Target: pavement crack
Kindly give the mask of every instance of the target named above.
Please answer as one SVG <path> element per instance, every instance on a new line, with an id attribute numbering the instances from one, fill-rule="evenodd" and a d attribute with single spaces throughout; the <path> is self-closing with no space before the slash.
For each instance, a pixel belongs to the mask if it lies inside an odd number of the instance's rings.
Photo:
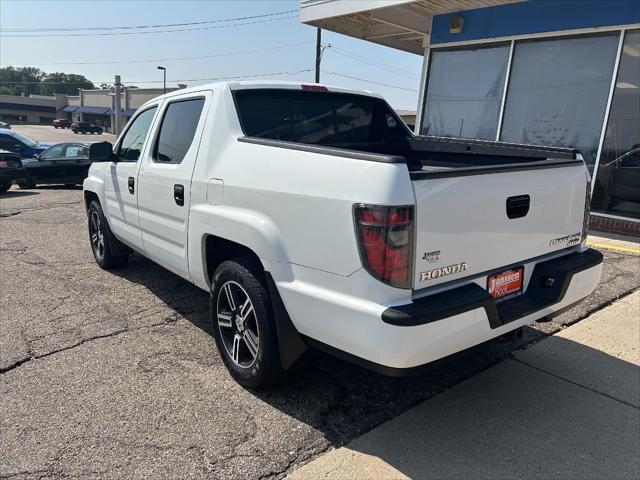
<path id="1" fill-rule="evenodd" d="M 634 405 L 630 403 L 612 396 L 606 393 L 568 379 L 553 373 L 547 370 L 537 367 L 526 362 L 516 357 L 512 357 L 512 361 L 513 360 L 523 365 L 533 369 L 551 376 L 555 378 L 571 384 L 589 391 L 598 395 L 603 396 L 617 402 L 633 408 L 640 411 L 640 407 Z"/>
<path id="2" fill-rule="evenodd" d="M 31 361 L 49 357 L 59 353 L 71 350 L 93 341 L 107 338 L 116 337 L 122 334 L 135 331 L 154 328 L 162 326 L 169 326 L 177 324 L 177 317 L 173 315 L 164 318 L 159 322 L 150 325 L 133 328 L 128 328 L 128 327 L 116 330 L 107 334 L 97 335 L 80 340 L 80 341 L 70 345 L 38 355 L 31 354 L 22 358 L 8 366 L 0 369 L 0 374 L 7 373 Z"/>
<path id="3" fill-rule="evenodd" d="M 15 211 L 11 212 L 4 212 L 0 213 L 0 218 L 4 218 L 18 215 L 22 212 L 20 211 Z"/>

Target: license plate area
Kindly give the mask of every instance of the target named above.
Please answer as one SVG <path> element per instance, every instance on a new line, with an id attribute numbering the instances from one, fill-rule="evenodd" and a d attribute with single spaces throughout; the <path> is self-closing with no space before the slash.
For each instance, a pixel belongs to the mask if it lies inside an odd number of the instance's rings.
<path id="1" fill-rule="evenodd" d="M 524 275 L 524 266 L 514 268 L 491 275 L 487 278 L 487 290 L 497 303 L 505 301 L 518 296 L 522 294 Z"/>

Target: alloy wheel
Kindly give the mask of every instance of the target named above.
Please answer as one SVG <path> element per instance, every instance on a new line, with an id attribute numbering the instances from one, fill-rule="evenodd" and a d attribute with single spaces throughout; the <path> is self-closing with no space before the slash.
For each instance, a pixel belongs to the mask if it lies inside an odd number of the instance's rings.
<path id="1" fill-rule="evenodd" d="M 241 285 L 234 281 L 226 281 L 218 291 L 216 314 L 217 323 L 224 346 L 229 356 L 236 365 L 242 368 L 250 368 L 256 361 L 259 349 L 259 329 L 255 309 L 248 294 Z"/>
<path id="2" fill-rule="evenodd" d="M 105 250 L 104 235 L 101 226 L 100 214 L 95 210 L 91 212 L 90 219 L 90 236 L 92 248 L 96 257 L 101 261 L 104 257 Z"/>

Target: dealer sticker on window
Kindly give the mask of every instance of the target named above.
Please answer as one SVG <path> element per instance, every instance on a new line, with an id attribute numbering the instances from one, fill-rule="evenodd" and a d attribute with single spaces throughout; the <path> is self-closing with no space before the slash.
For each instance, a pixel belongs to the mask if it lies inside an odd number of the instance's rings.
<path id="1" fill-rule="evenodd" d="M 524 267 L 518 267 L 489 276 L 487 280 L 487 289 L 488 291 L 496 301 L 504 301 L 522 294 Z"/>

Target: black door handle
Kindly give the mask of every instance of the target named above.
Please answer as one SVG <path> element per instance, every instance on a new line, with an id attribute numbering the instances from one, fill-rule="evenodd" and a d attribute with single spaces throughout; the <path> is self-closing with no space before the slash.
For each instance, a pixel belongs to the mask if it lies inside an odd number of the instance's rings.
<path id="1" fill-rule="evenodd" d="M 135 186 L 134 188 L 135 182 L 134 177 L 128 177 L 128 187 L 129 193 L 133 194 L 135 190 Z"/>
<path id="2" fill-rule="evenodd" d="M 506 212 L 509 219 L 513 219 L 525 217 L 529 211 L 530 205 L 530 195 L 521 195 L 507 198 L 506 205 Z"/>
<path id="3" fill-rule="evenodd" d="M 182 206 L 184 205 L 184 187 L 183 185 L 175 184 L 174 187 L 174 199 L 177 205 Z"/>

